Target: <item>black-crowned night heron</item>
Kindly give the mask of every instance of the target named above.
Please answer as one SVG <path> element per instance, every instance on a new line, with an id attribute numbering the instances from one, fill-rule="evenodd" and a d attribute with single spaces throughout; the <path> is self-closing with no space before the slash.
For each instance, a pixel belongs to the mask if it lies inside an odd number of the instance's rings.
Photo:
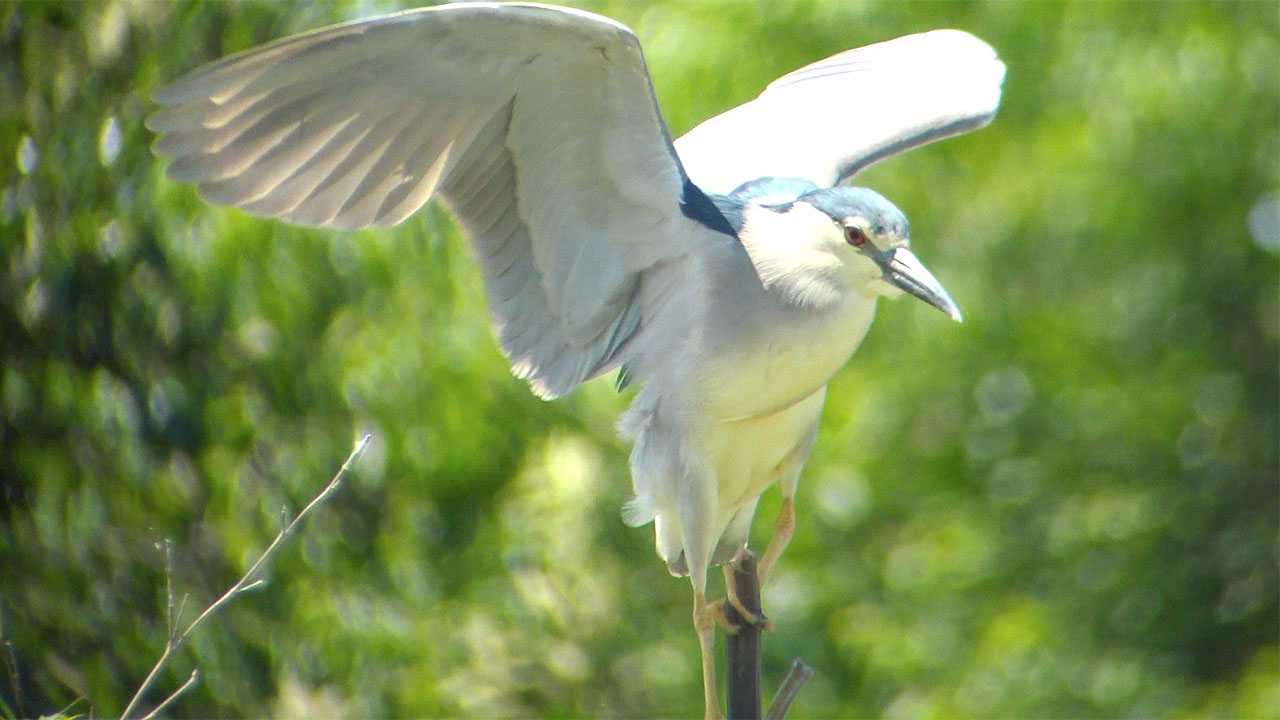
<path id="1" fill-rule="evenodd" d="M 657 551 L 672 571 L 691 578 L 708 716 L 718 716 L 712 644 L 718 604 L 706 601 L 706 571 L 742 552 L 760 493 L 776 484 L 783 507 L 758 569 L 763 583 L 793 533 L 796 482 L 813 444 L 827 384 L 861 342 L 872 320 L 877 297 L 909 293 L 959 320 L 957 305 L 908 248 L 908 221 L 898 209 L 872 190 L 836 186 L 873 162 L 921 144 L 980 127 L 994 117 L 1005 69 L 989 45 L 963 32 L 941 29 L 838 54 L 777 79 L 756 99 L 706 122 L 673 143 L 657 106 L 639 42 L 629 28 L 591 13 L 537 5 L 476 3 L 408 11 L 301 34 L 200 68 L 154 96 L 165 108 L 148 119 L 172 179 L 196 183 L 204 198 L 295 223 L 340 228 L 395 225 L 438 194 L 466 229 L 482 268 L 492 325 L 514 372 L 545 399 L 564 395 L 586 380 L 619 368 L 619 383 L 641 386 L 619 427 L 634 444 L 630 460 L 635 495 L 623 512 L 630 525 L 655 524 Z"/>

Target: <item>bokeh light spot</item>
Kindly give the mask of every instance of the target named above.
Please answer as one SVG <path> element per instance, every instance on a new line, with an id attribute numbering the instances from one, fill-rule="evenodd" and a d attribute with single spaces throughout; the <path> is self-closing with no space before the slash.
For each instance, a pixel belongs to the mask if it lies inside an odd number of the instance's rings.
<path id="1" fill-rule="evenodd" d="M 983 376 L 975 388 L 975 397 L 980 411 L 985 419 L 995 423 L 1007 422 L 1015 418 L 1025 410 L 1033 396 L 1032 384 L 1024 372 L 1018 368 L 1008 368 L 990 372 Z"/>
<path id="2" fill-rule="evenodd" d="M 1257 246 L 1269 252 L 1280 254 L 1280 193 L 1272 193 L 1259 199 L 1249 211 L 1247 223 L 1252 239 Z"/>
<path id="3" fill-rule="evenodd" d="M 16 151 L 16 161 L 19 172 L 25 175 L 29 175 L 35 168 L 39 159 L 39 152 L 32 138 L 28 135 L 23 135 L 18 144 Z"/>
<path id="4" fill-rule="evenodd" d="M 98 149 L 100 163 L 104 166 L 109 166 L 116 160 L 121 149 L 122 141 L 120 127 L 114 115 L 107 118 L 103 125 L 99 135 Z"/>

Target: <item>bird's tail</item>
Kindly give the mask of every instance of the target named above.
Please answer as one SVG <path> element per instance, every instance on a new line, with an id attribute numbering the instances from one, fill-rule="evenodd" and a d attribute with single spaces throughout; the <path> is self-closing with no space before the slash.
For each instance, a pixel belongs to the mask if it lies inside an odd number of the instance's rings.
<path id="1" fill-rule="evenodd" d="M 625 524 L 632 527 L 637 527 L 645 525 L 653 521 L 656 514 L 652 503 L 648 498 L 637 495 L 625 502 L 622 508 L 622 519 Z"/>
<path id="2" fill-rule="evenodd" d="M 654 469 L 648 456 L 652 423 L 656 409 L 648 393 L 642 391 L 619 419 L 617 429 L 620 436 L 632 443 L 630 466 L 634 496 L 622 505 L 622 519 L 625 524 L 632 527 L 639 527 L 653 521 L 656 515 L 656 505 L 653 494 L 654 484 L 651 475 Z"/>

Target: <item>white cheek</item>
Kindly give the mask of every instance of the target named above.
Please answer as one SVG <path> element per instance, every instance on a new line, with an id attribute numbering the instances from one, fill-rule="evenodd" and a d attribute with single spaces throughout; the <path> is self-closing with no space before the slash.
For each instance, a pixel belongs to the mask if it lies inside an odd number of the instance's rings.
<path id="1" fill-rule="evenodd" d="M 791 274 L 825 274 L 841 264 L 841 256 L 847 248 L 837 228 L 826 216 L 807 206 L 801 205 L 783 214 L 754 206 L 748 206 L 746 229 L 739 237 L 766 285 Z"/>
<path id="2" fill-rule="evenodd" d="M 846 257 L 844 265 L 849 278 L 850 286 L 856 288 L 865 288 L 864 293 L 869 296 L 882 295 L 889 295 L 889 291 L 897 289 L 881 280 L 883 273 L 880 267 L 871 259 L 855 248 L 846 244 L 842 254 Z"/>

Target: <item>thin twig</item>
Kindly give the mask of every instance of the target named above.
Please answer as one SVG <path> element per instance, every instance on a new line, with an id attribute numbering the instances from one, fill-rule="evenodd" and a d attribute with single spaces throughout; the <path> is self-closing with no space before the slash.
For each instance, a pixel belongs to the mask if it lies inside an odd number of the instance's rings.
<path id="1" fill-rule="evenodd" d="M 783 720 L 803 685 L 814 676 L 815 670 L 796 657 L 792 663 L 782 684 L 775 696 L 766 716 L 767 720 Z"/>
<path id="2" fill-rule="evenodd" d="M 199 674 L 198 669 L 193 669 L 191 674 L 185 683 L 171 694 L 148 714 L 144 716 L 141 720 L 153 720 L 182 694 L 195 685 L 198 680 Z"/>
<path id="3" fill-rule="evenodd" d="M 180 616 L 175 615 L 175 605 L 173 587 L 173 577 L 174 573 L 173 564 L 172 541 L 165 537 L 164 544 L 166 579 L 166 611 L 167 635 L 170 642 L 176 636 L 178 622 L 180 624 Z"/>
<path id="4" fill-rule="evenodd" d="M 4 640 L 3 644 L 5 648 L 5 659 L 11 683 L 15 707 L 18 717 L 26 717 L 25 703 L 19 667 L 13 645 L 11 641 Z"/>
<path id="5" fill-rule="evenodd" d="M 371 438 L 367 433 L 362 437 L 341 467 L 326 486 L 278 533 L 270 544 L 237 582 L 202 612 L 178 635 L 171 626 L 164 651 L 131 699 L 121 716 L 121 720 L 126 720 L 135 710 L 172 656 L 204 621 L 242 593 L 260 586 L 264 581 L 257 576 L 287 539 L 291 536 L 313 509 L 325 501 L 336 491 L 355 460 L 362 454 Z M 194 683 L 196 678 L 194 673 L 186 684 L 162 703 L 161 708 Z M 171 579 L 167 598 L 172 625 L 180 619 L 172 617 L 173 611 Z M 145 717 L 152 717 L 158 709 Z"/>
<path id="6" fill-rule="evenodd" d="M 239 589 L 239 593 L 242 594 L 256 590 L 267 585 L 267 581 L 264 579 L 259 579 Z"/>
<path id="7" fill-rule="evenodd" d="M 73 707 L 86 700 L 82 697 L 77 697 L 62 709 L 53 714 L 54 718 L 72 717 L 70 714 Z M 91 719 L 93 715 L 93 708 L 91 704 L 88 710 L 88 715 Z M 78 715 L 74 717 L 79 717 Z"/>

